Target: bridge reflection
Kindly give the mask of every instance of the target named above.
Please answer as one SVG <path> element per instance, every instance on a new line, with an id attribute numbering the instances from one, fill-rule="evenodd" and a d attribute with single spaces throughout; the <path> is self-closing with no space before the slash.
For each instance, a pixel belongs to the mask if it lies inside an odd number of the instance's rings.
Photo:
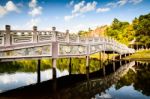
<path id="1" fill-rule="evenodd" d="M 58 78 L 57 79 L 57 75 L 56 68 L 53 68 L 53 79 L 51 80 L 36 84 L 37 85 L 31 85 L 26 87 L 20 88 L 2 93 L 1 92 L 0 97 L 5 97 L 19 99 L 32 99 L 36 98 L 41 99 L 71 99 L 69 98 L 78 99 L 88 99 L 92 97 L 94 97 L 94 95 L 98 93 L 103 92 L 108 88 L 118 81 L 129 69 L 131 67 L 135 65 L 135 62 L 125 61 L 119 61 L 108 64 L 107 66 L 105 66 L 99 70 L 94 72 L 90 72 L 90 67 L 87 67 L 86 70 L 86 74 L 72 74 L 70 68 L 70 73 L 69 75 Z M 122 64 L 120 67 L 120 63 Z"/>

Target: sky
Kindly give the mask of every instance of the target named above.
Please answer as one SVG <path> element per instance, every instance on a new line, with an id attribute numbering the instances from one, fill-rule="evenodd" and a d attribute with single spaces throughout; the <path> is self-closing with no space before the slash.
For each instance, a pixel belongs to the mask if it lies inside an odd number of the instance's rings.
<path id="1" fill-rule="evenodd" d="M 120 20 L 121 21 L 125 21 L 132 22 L 133 19 L 142 15 L 150 13 L 150 0 L 0 0 L 0 30 L 1 30 L 5 29 L 5 25 L 11 25 L 11 29 L 24 30 L 28 30 L 32 29 L 33 26 L 37 26 L 39 31 L 40 30 L 51 30 L 51 27 L 55 26 L 56 30 L 64 32 L 68 29 L 71 32 L 77 32 L 80 30 L 88 30 L 88 28 L 94 29 L 95 28 L 99 26 L 106 25 L 110 25 L 114 18 L 116 18 Z"/>

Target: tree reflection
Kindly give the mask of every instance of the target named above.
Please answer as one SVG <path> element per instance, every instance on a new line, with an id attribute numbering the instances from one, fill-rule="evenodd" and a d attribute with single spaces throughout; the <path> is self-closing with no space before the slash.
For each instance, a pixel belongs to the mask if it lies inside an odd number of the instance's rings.
<path id="1" fill-rule="evenodd" d="M 37 70 L 37 60 L 21 60 L 21 61 L 5 62 L 1 62 L 0 65 L 0 73 L 6 73 L 23 72 L 36 72 Z M 85 58 L 71 58 L 72 62 L 71 60 L 71 72 L 72 74 L 76 74 L 80 73 L 81 74 L 85 74 L 86 72 L 86 68 L 85 64 L 86 62 Z M 69 68 L 69 58 L 65 58 L 61 59 L 57 59 L 57 70 L 58 68 L 61 72 L 65 70 L 69 70 L 70 66 Z M 96 59 L 90 59 L 90 72 L 93 72 L 98 70 L 103 67 L 100 67 L 100 60 Z M 41 62 L 41 68 L 39 69 L 44 70 L 51 68 L 52 68 L 52 60 L 50 59 L 42 59 Z M 108 64 L 106 61 L 105 64 Z"/>
<path id="2" fill-rule="evenodd" d="M 137 63 L 140 65 L 132 67 L 137 71 L 135 73 L 131 68 L 128 72 L 128 73 L 119 80 L 116 85 L 116 89 L 120 89 L 122 87 L 126 85 L 127 86 L 131 85 L 132 83 L 135 89 L 136 90 L 142 93 L 143 94 L 148 95 L 146 96 L 150 96 L 150 85 L 149 87 L 150 83 L 150 75 L 149 77 L 150 73 L 150 64 L 147 64 L 147 66 L 144 62 L 144 64 Z"/>

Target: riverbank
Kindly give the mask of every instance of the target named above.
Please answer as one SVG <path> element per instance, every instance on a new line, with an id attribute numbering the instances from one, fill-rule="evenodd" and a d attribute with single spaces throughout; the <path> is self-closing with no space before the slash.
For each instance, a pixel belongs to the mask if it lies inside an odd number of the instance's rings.
<path id="1" fill-rule="evenodd" d="M 100 55 L 99 53 L 96 53 L 89 56 L 92 58 L 94 58 L 101 59 L 99 58 L 102 57 L 103 60 L 111 59 L 109 60 L 114 59 L 112 58 L 118 55 L 119 54 L 108 54 L 110 55 L 102 53 L 101 55 L 103 55 L 101 56 Z"/>
<path id="2" fill-rule="evenodd" d="M 135 53 L 131 55 L 124 58 L 126 60 L 150 60 L 150 50 L 140 50 Z"/>

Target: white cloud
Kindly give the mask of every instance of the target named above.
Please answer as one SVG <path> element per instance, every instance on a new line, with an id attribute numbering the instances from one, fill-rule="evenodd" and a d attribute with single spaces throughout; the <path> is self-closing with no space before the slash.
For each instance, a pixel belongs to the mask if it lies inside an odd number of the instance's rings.
<path id="1" fill-rule="evenodd" d="M 84 13 L 86 13 L 92 11 L 96 9 L 97 2 L 94 1 L 92 2 L 85 3 L 85 1 L 82 1 L 74 5 L 74 9 L 72 11 L 71 15 L 66 16 L 63 18 L 67 21 L 68 21 L 74 18 L 83 14 Z"/>
<path id="2" fill-rule="evenodd" d="M 135 4 L 137 4 L 143 1 L 144 0 L 131 0 L 128 2 Z"/>
<path id="3" fill-rule="evenodd" d="M 92 1 L 94 2 L 90 2 L 86 4 L 85 5 L 85 1 L 81 1 L 81 2 L 75 5 L 74 6 L 74 11 L 73 9 L 72 13 L 84 13 L 95 10 L 97 3 L 98 2 Z"/>
<path id="4" fill-rule="evenodd" d="M 110 11 L 110 8 L 99 8 L 95 11 L 98 13 L 101 12 L 105 12 Z"/>
<path id="5" fill-rule="evenodd" d="M 14 11 L 19 12 L 19 10 L 15 4 L 11 1 L 8 1 L 6 4 L 5 9 L 8 11 Z"/>
<path id="6" fill-rule="evenodd" d="M 118 6 L 122 6 L 126 4 L 128 1 L 129 0 L 121 0 L 117 2 Z"/>
<path id="7" fill-rule="evenodd" d="M 115 3 L 109 2 L 111 3 L 107 3 L 106 6 L 113 7 L 113 8 L 117 7 L 117 4 Z"/>
<path id="8" fill-rule="evenodd" d="M 29 2 L 29 7 L 32 9 L 27 13 L 33 17 L 37 16 L 42 14 L 42 7 L 37 5 L 37 0 L 31 0 L 31 2 Z"/>
<path id="9" fill-rule="evenodd" d="M 128 1 L 129 0 L 120 0 L 116 2 L 111 2 L 106 5 L 106 6 L 115 7 L 121 6 L 125 5 Z"/>
<path id="10" fill-rule="evenodd" d="M 5 6 L 1 6 L 0 4 L 0 17 L 2 17 L 9 13 L 10 12 L 15 12 L 19 13 L 20 11 L 16 5 L 11 1 L 8 1 Z"/>
<path id="11" fill-rule="evenodd" d="M 37 26 L 41 21 L 41 19 L 39 18 L 33 18 L 28 22 L 27 22 L 26 26 L 30 28 L 34 26 Z"/>
<path id="12" fill-rule="evenodd" d="M 38 6 L 40 7 L 36 7 L 32 9 L 29 13 L 29 15 L 34 16 L 32 17 L 37 16 L 42 14 L 42 7 Z"/>
<path id="13" fill-rule="evenodd" d="M 143 1 L 144 0 L 120 0 L 116 2 L 111 2 L 106 5 L 106 6 L 115 7 L 122 6 L 128 3 L 135 4 L 137 4 Z"/>
<path id="14" fill-rule="evenodd" d="M 80 8 L 81 10 L 83 6 L 84 8 L 85 1 L 83 1 L 79 2 L 79 3 L 74 5 L 74 9 L 73 9 L 72 13 L 76 13 L 76 12 L 80 11 Z"/>

